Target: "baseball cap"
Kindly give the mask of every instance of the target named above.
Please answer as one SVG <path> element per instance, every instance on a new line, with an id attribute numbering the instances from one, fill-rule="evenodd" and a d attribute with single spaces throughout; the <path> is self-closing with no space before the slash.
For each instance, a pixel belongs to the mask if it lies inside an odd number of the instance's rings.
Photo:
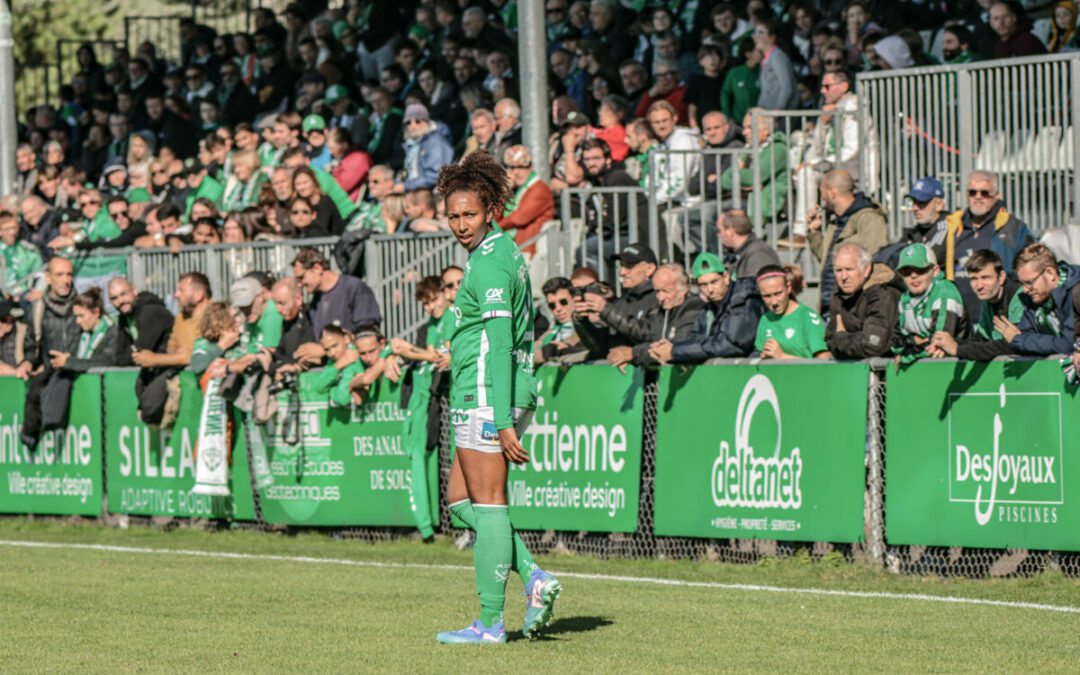
<path id="1" fill-rule="evenodd" d="M 936 197 L 944 198 L 944 190 L 940 181 L 933 177 L 925 177 L 918 180 L 911 188 L 906 196 L 921 202 L 925 202 Z"/>
<path id="2" fill-rule="evenodd" d="M 102 171 L 102 175 L 106 176 L 117 171 L 122 171 L 127 173 L 127 169 L 122 158 L 117 157 L 108 161 Z"/>
<path id="3" fill-rule="evenodd" d="M 936 256 L 932 249 L 921 243 L 913 243 L 903 249 L 900 254 L 897 270 L 901 270 L 906 268 L 925 269 L 937 264 Z"/>
<path id="4" fill-rule="evenodd" d="M 587 117 L 583 113 L 576 111 L 572 111 L 567 114 L 566 118 L 561 127 L 564 130 L 570 127 L 581 127 L 588 126 L 589 122 Z"/>
<path id="5" fill-rule="evenodd" d="M 302 131 L 305 133 L 312 130 L 325 130 L 326 126 L 325 120 L 319 114 L 310 114 L 302 120 Z"/>
<path id="6" fill-rule="evenodd" d="M 629 266 L 644 262 L 656 264 L 657 260 L 653 251 L 645 243 L 637 242 L 624 247 L 617 257 L 620 263 Z"/>
<path id="7" fill-rule="evenodd" d="M 13 318 L 17 319 L 23 317 L 23 311 L 17 304 L 6 298 L 2 298 L 0 301 L 0 319 Z"/>
<path id="8" fill-rule="evenodd" d="M 189 158 L 184 161 L 184 175 L 185 177 L 198 174 L 207 169 L 200 160 L 196 158 Z"/>
<path id="9" fill-rule="evenodd" d="M 348 90 L 342 85 L 336 84 L 328 87 L 324 97 L 324 102 L 328 105 L 332 105 L 348 97 Z"/>
<path id="10" fill-rule="evenodd" d="M 430 115 L 426 107 L 421 104 L 416 103 L 408 105 L 404 115 L 403 122 L 407 122 L 413 120 L 430 121 Z"/>
<path id="11" fill-rule="evenodd" d="M 128 204 L 139 203 L 147 203 L 152 201 L 150 193 L 144 188 L 133 188 L 128 195 Z"/>
<path id="12" fill-rule="evenodd" d="M 253 304 L 256 298 L 263 289 L 262 285 L 254 278 L 246 277 L 235 282 L 232 286 L 229 294 L 230 304 L 234 307 L 239 308 L 248 307 Z"/>
<path id="13" fill-rule="evenodd" d="M 725 272 L 725 267 L 723 262 L 720 257 L 715 254 L 707 252 L 702 252 L 696 258 L 692 266 L 692 275 L 695 280 L 706 274 L 715 272 L 721 274 Z"/>

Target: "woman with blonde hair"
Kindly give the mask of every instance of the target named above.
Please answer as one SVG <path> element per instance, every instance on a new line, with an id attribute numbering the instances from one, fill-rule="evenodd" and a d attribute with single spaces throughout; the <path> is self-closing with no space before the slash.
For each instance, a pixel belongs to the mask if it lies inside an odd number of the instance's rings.
<path id="1" fill-rule="evenodd" d="M 390 234 L 394 233 L 399 225 L 406 220 L 405 211 L 405 196 L 398 194 L 391 194 L 385 198 L 382 205 L 381 216 L 386 228 L 386 233 Z"/>
<path id="2" fill-rule="evenodd" d="M 226 211 L 238 211 L 250 206 L 257 205 L 261 187 L 267 180 L 266 175 L 260 171 L 261 161 L 256 151 L 245 150 L 236 153 L 232 160 L 232 173 L 226 184 L 222 208 Z"/>

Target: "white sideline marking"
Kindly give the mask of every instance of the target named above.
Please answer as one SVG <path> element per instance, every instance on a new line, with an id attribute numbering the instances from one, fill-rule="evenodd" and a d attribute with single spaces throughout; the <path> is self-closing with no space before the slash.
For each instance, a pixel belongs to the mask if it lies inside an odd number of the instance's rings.
<path id="1" fill-rule="evenodd" d="M 562 572 L 552 572 L 560 577 L 593 580 L 718 589 L 864 598 L 877 598 L 977 605 L 1069 613 L 1080 613 L 1080 607 L 962 597 L 868 591 L 856 591 L 810 588 L 797 588 L 747 584 L 732 584 L 659 578 Z M 299 556 L 174 549 L 160 549 L 109 545 L 5 540 L 0 540 L 0 545 L 28 548 L 72 549 L 127 553 L 174 555 L 226 559 L 234 559 L 329 564 L 363 567 L 409 569 L 431 569 L 473 571 L 471 566 L 440 564 L 384 562 Z"/>

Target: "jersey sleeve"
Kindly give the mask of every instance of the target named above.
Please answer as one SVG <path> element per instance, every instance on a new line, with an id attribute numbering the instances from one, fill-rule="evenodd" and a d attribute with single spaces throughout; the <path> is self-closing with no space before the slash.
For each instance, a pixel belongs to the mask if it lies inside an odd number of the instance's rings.
<path id="1" fill-rule="evenodd" d="M 509 319 L 513 317 L 512 299 L 513 277 L 507 268 L 492 261 L 486 265 L 478 266 L 473 271 L 473 283 L 477 302 L 480 306 L 481 320 L 486 321 L 496 318 L 505 318 Z"/>
<path id="2" fill-rule="evenodd" d="M 273 300 L 268 300 L 264 311 L 258 322 L 261 335 L 262 346 L 273 349 L 277 348 L 281 340 L 283 329 L 283 319 Z"/>
<path id="3" fill-rule="evenodd" d="M 805 314 L 804 328 L 804 332 L 811 355 L 816 355 L 829 349 L 825 339 L 825 323 L 820 316 L 814 311 L 810 310 Z"/>
<path id="4" fill-rule="evenodd" d="M 759 322 L 757 327 L 756 336 L 754 343 L 754 352 L 760 352 L 763 350 L 765 343 L 767 339 L 766 336 L 768 328 L 768 324 L 764 317 Z"/>

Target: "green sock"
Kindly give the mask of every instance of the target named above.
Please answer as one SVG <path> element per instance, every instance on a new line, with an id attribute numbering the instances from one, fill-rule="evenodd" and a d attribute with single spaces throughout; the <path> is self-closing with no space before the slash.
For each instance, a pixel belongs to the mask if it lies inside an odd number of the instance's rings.
<path id="1" fill-rule="evenodd" d="M 518 533 L 514 529 L 513 534 L 513 546 L 512 569 L 519 574 L 523 584 L 527 586 L 534 570 L 538 568 L 528 549 Z M 450 505 L 450 511 L 471 529 L 476 532 L 476 520 L 473 508 L 470 500 L 466 499 Z"/>
<path id="2" fill-rule="evenodd" d="M 505 585 L 511 566 L 513 543 L 508 506 L 504 505 L 476 505 L 473 509 L 475 515 L 477 538 L 474 548 L 474 567 L 481 607 L 480 621 L 489 629 L 501 621 L 505 600 Z"/>

